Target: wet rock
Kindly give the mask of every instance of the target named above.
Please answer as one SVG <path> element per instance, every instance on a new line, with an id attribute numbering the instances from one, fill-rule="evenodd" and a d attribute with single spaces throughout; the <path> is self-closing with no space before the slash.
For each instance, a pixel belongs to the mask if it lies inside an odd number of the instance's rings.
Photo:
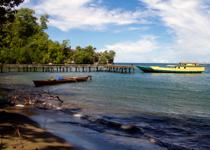
<path id="1" fill-rule="evenodd" d="M 108 120 L 104 119 L 100 119 L 102 118 L 98 119 L 95 121 L 98 125 L 99 124 L 106 126 L 108 128 L 110 128 L 118 130 L 123 131 L 129 134 L 141 134 L 141 136 L 144 132 L 142 131 L 144 130 L 134 125 L 130 124 L 122 124 L 118 122 Z"/>
<path id="2" fill-rule="evenodd" d="M 153 138 L 151 138 L 150 137 L 149 142 L 155 144 L 156 142 L 157 141 Z"/>
<path id="3" fill-rule="evenodd" d="M 82 119 L 89 120 L 90 116 L 86 115 L 81 116 Z"/>
<path id="4" fill-rule="evenodd" d="M 97 123 L 104 125 L 111 128 L 120 128 L 121 126 L 121 124 L 117 122 L 111 121 L 104 119 L 97 119 L 96 122 Z"/>
<path id="5" fill-rule="evenodd" d="M 62 108 L 62 112 L 67 113 L 65 114 L 73 115 L 79 113 L 81 110 L 81 108 Z"/>
<path id="6" fill-rule="evenodd" d="M 143 134 L 143 129 L 140 128 L 134 125 L 130 124 L 131 125 L 121 125 L 121 129 L 126 132 L 134 134 L 138 134 L 136 133 L 140 134 Z"/>
<path id="7" fill-rule="evenodd" d="M 77 113 L 72 115 L 75 117 L 80 118 L 83 116 L 81 113 Z"/>

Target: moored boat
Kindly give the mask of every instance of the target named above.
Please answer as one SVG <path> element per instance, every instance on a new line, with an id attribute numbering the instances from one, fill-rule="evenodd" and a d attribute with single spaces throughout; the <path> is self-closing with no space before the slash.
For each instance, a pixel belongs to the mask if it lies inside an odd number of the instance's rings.
<path id="1" fill-rule="evenodd" d="M 201 73 L 205 71 L 205 67 L 197 63 L 180 63 L 176 65 L 168 65 L 164 67 L 158 66 L 135 66 L 140 69 L 144 72 L 149 73 Z"/>
<path id="2" fill-rule="evenodd" d="M 56 79 L 42 80 L 33 80 L 34 84 L 36 87 L 49 85 L 53 85 L 65 83 L 81 82 L 87 81 L 89 78 L 91 81 L 92 77 L 90 76 L 85 76 L 81 77 L 65 77 L 61 79 L 57 80 Z"/>

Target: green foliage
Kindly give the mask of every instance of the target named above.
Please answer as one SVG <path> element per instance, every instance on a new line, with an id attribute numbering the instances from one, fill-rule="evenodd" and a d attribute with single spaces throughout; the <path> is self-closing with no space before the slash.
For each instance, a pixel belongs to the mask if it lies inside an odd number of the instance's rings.
<path id="1" fill-rule="evenodd" d="M 1 38 L 0 43 L 0 63 L 7 63 L 14 64 L 12 63 L 25 64 L 45 64 L 49 63 L 58 64 L 68 63 L 85 64 L 89 64 L 100 63 L 104 64 L 109 63 L 113 63 L 115 52 L 113 51 L 108 51 L 97 53 L 95 48 L 90 45 L 86 47 L 82 48 L 83 47 L 77 46 L 75 50 L 71 49 L 70 42 L 69 40 L 63 40 L 61 43 L 50 40 L 48 36 L 43 30 L 47 29 L 48 15 L 44 15 L 39 18 L 36 17 L 34 11 L 30 9 L 26 8 L 20 8 L 15 15 L 15 18 L 13 22 L 9 22 L 4 24 L 2 30 L 3 31 L 0 37 Z M 40 23 L 37 21 L 40 20 Z"/>
<path id="2" fill-rule="evenodd" d="M 43 30 L 48 28 L 47 25 L 48 20 L 49 16 L 48 14 L 44 14 L 46 15 L 42 15 L 40 18 L 41 26 L 42 31 Z"/>
<path id="3" fill-rule="evenodd" d="M 0 29 L 2 25 L 6 22 L 10 22 L 14 19 L 15 9 L 13 9 L 19 5 L 19 4 L 23 2 L 23 0 L 0 0 Z"/>
<path id="4" fill-rule="evenodd" d="M 99 64 L 107 64 L 108 62 L 106 57 L 104 56 L 106 55 L 101 55 L 99 59 Z"/>
<path id="5" fill-rule="evenodd" d="M 2 45 L 4 41 L 4 37 L 7 36 L 7 31 L 5 31 L 5 26 L 6 26 L 10 25 L 11 21 L 12 23 L 15 17 L 14 15 L 16 12 L 15 7 L 17 7 L 21 2 L 22 4 L 23 0 L 0 0 L 0 47 L 4 46 Z"/>
<path id="6" fill-rule="evenodd" d="M 84 48 L 78 47 L 80 46 L 76 47 L 75 53 L 74 51 L 73 59 L 76 64 L 93 64 L 94 62 L 95 48 L 89 45 L 90 46 L 88 46 Z"/>
<path id="7" fill-rule="evenodd" d="M 100 53 L 99 58 L 99 63 L 101 64 L 105 64 L 109 63 L 110 64 L 114 62 L 115 52 L 113 50 L 107 51 L 108 50 L 105 51 Z"/>
<path id="8" fill-rule="evenodd" d="M 16 16 L 13 26 L 13 30 L 15 31 L 15 34 L 17 34 L 18 38 L 23 39 L 23 40 L 34 35 L 39 32 L 39 26 L 37 22 L 37 18 L 33 15 L 36 13 L 32 10 L 27 8 L 23 8 L 19 10 L 15 16 Z"/>

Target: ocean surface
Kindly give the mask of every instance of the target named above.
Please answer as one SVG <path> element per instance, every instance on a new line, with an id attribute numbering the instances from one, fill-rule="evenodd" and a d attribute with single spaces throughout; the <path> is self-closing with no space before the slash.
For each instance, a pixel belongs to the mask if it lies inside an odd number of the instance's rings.
<path id="1" fill-rule="evenodd" d="M 136 68 L 135 73 L 131 74 L 109 73 L 105 72 L 67 73 L 4 73 L 0 74 L 0 82 L 1 86 L 13 88 L 28 88 L 35 89 L 32 80 L 39 79 L 47 79 L 52 76 L 61 75 L 67 76 L 86 75 L 92 75 L 92 81 L 80 83 L 65 84 L 47 87 L 41 87 L 37 89 L 48 91 L 58 96 L 63 100 L 66 107 L 72 108 L 60 111 L 47 111 L 39 110 L 41 115 L 33 116 L 34 119 L 38 121 L 49 130 L 72 142 L 81 149 L 101 150 L 116 149 L 135 149 L 133 150 L 142 149 L 210 149 L 210 65 L 206 65 L 206 71 L 201 74 L 182 74 L 150 73 L 144 73 Z M 130 131 L 126 131 L 122 125 L 135 127 Z M 137 65 L 165 65 L 163 64 L 134 64 Z M 78 115 L 72 115 L 72 112 L 80 114 L 80 118 Z"/>

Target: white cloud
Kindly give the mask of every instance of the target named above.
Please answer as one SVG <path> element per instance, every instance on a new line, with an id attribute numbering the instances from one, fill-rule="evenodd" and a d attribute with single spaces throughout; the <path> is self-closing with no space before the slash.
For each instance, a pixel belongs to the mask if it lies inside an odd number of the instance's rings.
<path id="1" fill-rule="evenodd" d="M 66 31 L 74 28 L 87 29 L 92 29 L 97 30 L 104 29 L 107 25 L 111 24 L 118 25 L 127 25 L 137 23 L 145 23 L 144 14 L 136 11 L 124 11 L 119 9 L 115 9 L 109 10 L 101 6 L 99 2 L 94 4 L 94 0 L 45 0 L 43 1 L 39 1 L 39 3 L 32 6 L 31 7 L 41 14 L 46 13 L 50 15 L 51 17 L 49 20 L 49 25 L 54 26 L 64 31 Z"/>
<path id="2" fill-rule="evenodd" d="M 50 25 L 58 28 L 64 31 L 70 30 L 75 28 L 80 29 L 100 30 L 109 27 L 108 25 L 118 25 L 147 24 L 150 19 L 151 15 L 154 16 L 154 23 L 162 23 L 167 27 L 165 32 L 171 31 L 170 34 L 175 37 L 167 37 L 170 39 L 175 39 L 175 42 L 162 44 L 158 43 L 158 39 L 150 37 L 146 37 L 136 41 L 128 41 L 104 46 L 105 48 L 116 50 L 117 54 L 116 61 L 147 61 L 145 62 L 154 61 L 168 61 L 172 62 L 183 61 L 206 61 L 210 62 L 209 57 L 210 59 L 210 11 L 206 4 L 209 3 L 209 0 L 139 0 L 147 5 L 148 10 L 144 11 L 140 10 L 132 11 L 116 9 L 109 10 L 101 5 L 101 2 L 96 3 L 92 0 L 45 0 L 43 1 L 39 0 L 35 4 L 27 3 L 25 4 L 36 10 L 40 14 L 46 13 L 50 15 Z M 140 32 L 141 28 L 129 26 L 126 30 Z M 113 31 L 115 33 L 123 32 L 122 27 Z M 160 18 L 161 22 L 156 22 L 158 17 Z M 152 28 L 152 23 L 146 29 Z M 161 39 L 168 38 L 166 37 L 162 37 Z"/>
<path id="3" fill-rule="evenodd" d="M 31 2 L 31 0 L 24 0 L 24 4 L 27 4 Z"/>
<path id="4" fill-rule="evenodd" d="M 145 56 L 154 51 L 158 49 L 159 48 L 157 44 L 156 43 L 156 37 L 152 36 L 147 36 L 134 42 L 128 41 L 116 43 L 108 45 L 106 45 L 104 49 L 113 50 L 117 51 L 116 52 L 116 57 L 115 61 L 118 62 L 132 62 L 136 61 L 137 62 L 148 59 Z"/>
<path id="5" fill-rule="evenodd" d="M 172 47 L 176 53 L 175 57 L 181 56 L 180 58 L 184 59 L 197 60 L 207 61 L 206 55 L 210 56 L 210 29 L 209 31 L 210 23 L 210 15 L 207 10 L 203 6 L 202 0 L 166 0 L 168 1 L 162 0 L 142 0 L 148 5 L 150 9 L 154 9 L 158 12 L 156 14 L 160 16 L 164 24 L 171 29 L 176 37 L 176 42 L 172 46 Z"/>
<path id="6" fill-rule="evenodd" d="M 129 27 L 128 30 L 131 31 L 145 31 L 149 29 L 149 27 L 145 26 L 143 27 Z"/>

